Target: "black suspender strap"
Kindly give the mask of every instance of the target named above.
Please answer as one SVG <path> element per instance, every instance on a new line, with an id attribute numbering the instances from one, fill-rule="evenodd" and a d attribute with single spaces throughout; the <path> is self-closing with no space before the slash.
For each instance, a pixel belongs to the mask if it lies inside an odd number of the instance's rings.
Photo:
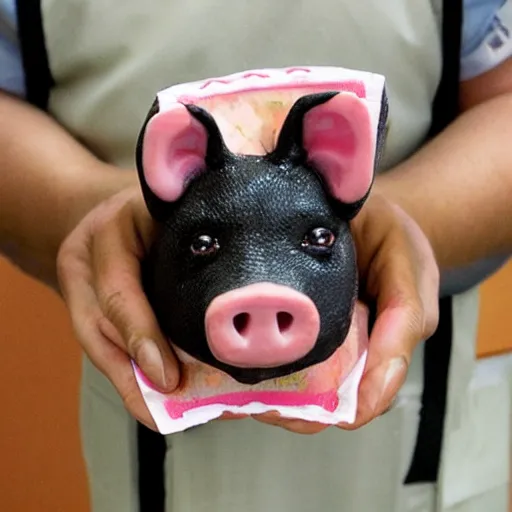
<path id="1" fill-rule="evenodd" d="M 26 97 L 26 101 L 43 110 L 47 110 L 50 90 L 54 83 L 50 71 L 43 26 L 40 0 L 18 0 L 16 5 L 17 7 L 17 14 L 18 32 L 25 77 Z"/>
<path id="2" fill-rule="evenodd" d="M 54 83 L 49 66 L 40 0 L 17 0 L 17 16 L 18 32 L 25 77 L 26 101 L 43 110 L 47 110 L 51 89 Z M 164 464 L 166 449 L 165 437 L 148 429 L 141 424 L 137 424 L 138 473 L 139 499 L 140 512 L 163 512 L 165 507 Z"/>
<path id="3" fill-rule="evenodd" d="M 415 448 L 410 467 L 405 479 L 405 484 L 437 482 L 443 439 L 447 400 L 449 371 L 452 345 L 452 297 L 447 297 L 440 300 L 440 322 L 435 334 L 426 342 L 424 350 L 424 384 L 420 420 Z M 463 0 L 445 0 L 443 8 L 443 67 L 441 80 L 433 105 L 433 117 L 430 132 L 431 137 L 438 134 L 457 117 L 459 109 L 459 80 L 461 43 L 463 16 Z"/>
<path id="4" fill-rule="evenodd" d="M 140 512 L 165 512 L 165 472 L 166 440 L 164 436 L 149 429 L 138 422 L 137 427 L 138 469 L 139 503 L 139 508 Z"/>

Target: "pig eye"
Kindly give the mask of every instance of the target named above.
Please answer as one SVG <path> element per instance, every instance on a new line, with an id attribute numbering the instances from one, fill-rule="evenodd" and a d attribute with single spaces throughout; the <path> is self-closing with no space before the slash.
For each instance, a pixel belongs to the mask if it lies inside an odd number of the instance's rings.
<path id="1" fill-rule="evenodd" d="M 199 256 L 206 255 L 211 255 L 215 253 L 220 247 L 217 239 L 213 238 L 208 235 L 200 235 L 193 240 L 190 248 L 192 253 Z"/>
<path id="2" fill-rule="evenodd" d="M 334 244 L 336 239 L 334 233 L 330 230 L 326 228 L 321 227 L 317 227 L 308 232 L 305 236 L 302 242 L 302 247 L 312 249 L 318 251 L 324 251 L 330 249 Z"/>

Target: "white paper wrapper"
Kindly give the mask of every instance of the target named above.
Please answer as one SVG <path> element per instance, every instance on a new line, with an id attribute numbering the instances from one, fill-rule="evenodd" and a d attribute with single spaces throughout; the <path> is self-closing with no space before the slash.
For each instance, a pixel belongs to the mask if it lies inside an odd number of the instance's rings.
<path id="1" fill-rule="evenodd" d="M 274 411 L 279 412 L 282 417 L 298 419 L 327 424 L 350 423 L 354 422 L 357 409 L 357 396 L 358 388 L 365 365 L 367 352 L 365 351 L 350 374 L 337 391 L 339 404 L 334 412 L 330 412 L 318 406 L 307 405 L 303 406 L 272 406 L 256 401 L 244 406 L 231 406 L 220 403 L 211 405 L 193 408 L 183 414 L 182 418 L 172 418 L 169 414 L 166 406 L 167 396 L 148 386 L 145 379 L 141 378 L 140 372 L 136 372 L 137 380 L 147 405 L 160 433 L 165 435 L 180 432 L 192 427 L 197 426 L 218 418 L 225 412 L 250 415 Z"/>

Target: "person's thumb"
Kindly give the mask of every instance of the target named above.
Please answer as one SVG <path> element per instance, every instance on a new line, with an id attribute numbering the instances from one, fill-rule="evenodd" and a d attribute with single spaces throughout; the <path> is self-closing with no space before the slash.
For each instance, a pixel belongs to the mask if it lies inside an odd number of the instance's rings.
<path id="1" fill-rule="evenodd" d="M 137 246 L 137 237 L 133 227 L 120 226 L 112 221 L 95 237 L 93 250 L 95 290 L 103 313 L 108 321 L 102 327 L 103 332 L 117 344 L 121 343 L 140 369 L 157 388 L 169 392 L 175 389 L 179 383 L 179 369 L 177 360 L 168 342 L 161 332 L 153 311 L 142 289 L 140 271 L 141 247 Z M 109 327 L 108 322 L 114 327 L 119 336 Z"/>

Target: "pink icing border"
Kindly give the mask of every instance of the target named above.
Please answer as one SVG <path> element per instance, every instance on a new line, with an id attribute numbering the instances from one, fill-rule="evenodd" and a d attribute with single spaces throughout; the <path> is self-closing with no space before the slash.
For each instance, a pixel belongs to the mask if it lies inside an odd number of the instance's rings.
<path id="1" fill-rule="evenodd" d="M 169 399 L 164 402 L 164 406 L 169 416 L 173 419 L 177 419 L 182 418 L 184 413 L 195 408 L 218 404 L 229 406 L 237 406 L 241 407 L 254 402 L 264 403 L 265 405 L 286 406 L 302 406 L 313 405 L 321 407 L 329 412 L 333 412 L 337 409 L 339 402 L 336 389 L 325 393 L 313 394 L 279 391 L 266 391 L 254 392 L 248 391 L 223 394 L 200 399 L 193 399 L 186 401 L 178 401 Z"/>
<path id="2" fill-rule="evenodd" d="M 355 94 L 361 98 L 366 98 L 366 91 L 363 82 L 356 80 L 348 80 L 344 82 L 338 81 L 313 84 L 305 84 L 300 82 L 279 84 L 274 90 L 281 91 L 286 90 L 299 89 L 306 86 L 311 92 L 333 90 L 341 92 L 350 92 Z M 211 95 L 190 95 L 182 94 L 177 96 L 177 100 L 182 103 L 193 103 L 199 100 L 207 100 L 219 96 L 224 96 L 236 93 L 237 95 L 265 90 L 269 88 L 269 84 L 261 84 L 238 90 L 234 90 L 218 91 Z M 207 82 L 198 89 L 202 89 L 214 83 L 230 84 L 231 82 L 214 79 Z"/>
<path id="3" fill-rule="evenodd" d="M 297 66 L 285 68 L 272 68 L 247 70 L 243 72 L 210 78 L 184 84 L 175 84 L 161 91 L 157 94 L 161 101 L 161 107 L 164 111 L 169 104 L 174 102 L 193 103 L 202 99 L 207 101 L 213 97 L 231 94 L 258 91 L 267 89 L 282 90 L 301 88 L 306 88 L 311 91 L 328 89 L 354 93 L 361 98 L 367 98 L 367 85 L 365 81 L 372 82 L 380 76 L 373 73 L 363 72 L 334 67 Z"/>
<path id="4" fill-rule="evenodd" d="M 215 395 L 203 398 L 189 398 L 185 400 L 175 400 L 168 397 L 163 403 L 165 408 L 170 418 L 175 419 L 182 418 L 184 413 L 190 410 L 210 405 L 221 405 L 242 407 L 251 403 L 257 402 L 272 406 L 297 406 L 302 407 L 310 405 L 314 406 L 318 406 L 329 412 L 334 412 L 337 408 L 339 404 L 339 400 L 336 389 L 321 393 L 308 393 L 293 391 L 267 390 L 257 391 L 241 391 Z M 152 389 L 156 389 L 149 379 L 145 376 L 139 368 L 135 366 L 134 368 L 141 381 L 147 386 Z"/>

